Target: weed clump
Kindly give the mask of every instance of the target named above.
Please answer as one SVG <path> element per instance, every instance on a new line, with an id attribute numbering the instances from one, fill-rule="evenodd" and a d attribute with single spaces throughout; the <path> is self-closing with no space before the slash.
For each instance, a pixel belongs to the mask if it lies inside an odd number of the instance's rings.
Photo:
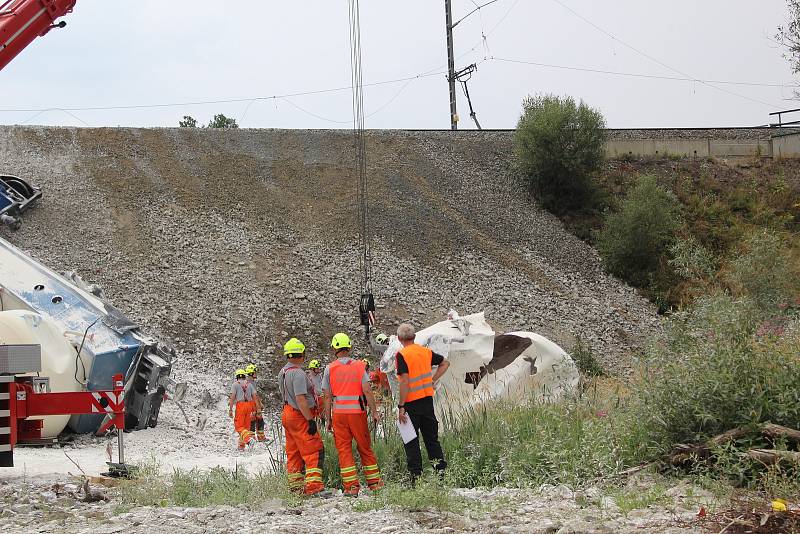
<path id="1" fill-rule="evenodd" d="M 602 366 L 596 357 L 590 344 L 585 341 L 579 336 L 578 336 L 572 350 L 571 356 L 581 374 L 585 377 L 600 377 L 606 374 Z"/>

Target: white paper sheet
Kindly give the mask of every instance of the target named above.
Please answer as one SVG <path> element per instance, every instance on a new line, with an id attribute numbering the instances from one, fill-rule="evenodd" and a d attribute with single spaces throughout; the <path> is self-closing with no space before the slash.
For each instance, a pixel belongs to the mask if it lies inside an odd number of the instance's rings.
<path id="1" fill-rule="evenodd" d="M 407 415 L 405 423 L 401 423 L 398 418 L 397 423 L 398 429 L 403 440 L 404 444 L 406 444 L 418 437 L 416 432 L 410 419 Z"/>

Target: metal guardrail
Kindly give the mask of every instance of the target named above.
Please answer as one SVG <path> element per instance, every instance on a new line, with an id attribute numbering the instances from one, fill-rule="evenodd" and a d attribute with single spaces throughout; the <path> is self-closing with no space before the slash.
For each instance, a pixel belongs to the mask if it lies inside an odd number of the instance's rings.
<path id="1" fill-rule="evenodd" d="M 785 122 L 783 120 L 783 114 L 791 114 L 800 112 L 800 108 L 785 110 L 774 112 L 769 114 L 769 116 L 778 116 L 778 123 L 770 123 L 770 128 L 780 128 L 788 126 L 793 126 L 800 125 L 800 120 L 789 121 Z"/>

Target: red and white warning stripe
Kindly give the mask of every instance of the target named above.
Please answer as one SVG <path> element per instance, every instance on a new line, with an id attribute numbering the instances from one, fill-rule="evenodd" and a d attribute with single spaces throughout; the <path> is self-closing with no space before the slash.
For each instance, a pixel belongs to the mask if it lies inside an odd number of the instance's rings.
<path id="1" fill-rule="evenodd" d="M 120 393 L 106 392 L 92 392 L 92 413 L 113 413 L 122 411 L 124 403 L 124 392 L 118 392 Z M 107 400 L 107 404 L 104 408 L 101 399 Z"/>

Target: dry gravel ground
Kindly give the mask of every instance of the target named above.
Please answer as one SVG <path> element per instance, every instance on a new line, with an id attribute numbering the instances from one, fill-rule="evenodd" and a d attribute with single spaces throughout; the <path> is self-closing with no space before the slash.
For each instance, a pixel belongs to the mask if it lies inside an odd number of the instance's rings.
<path id="1" fill-rule="evenodd" d="M 44 189 L 43 202 L 27 215 L 21 231 L 3 236 L 53 269 L 78 271 L 87 281 L 102 285 L 112 302 L 151 332 L 175 344 L 181 356 L 174 376 L 190 384 L 186 404 L 190 425 L 173 404 L 166 405 L 158 428 L 129 435 L 129 458 L 136 461 L 156 455 L 164 467 L 232 466 L 243 460 L 232 450 L 231 427 L 223 405 L 232 370 L 253 360 L 263 368 L 263 390 L 274 399 L 273 376 L 284 361 L 279 347 L 290 335 L 305 339 L 311 356 L 326 356 L 327 339 L 338 330 L 356 332 L 359 285 L 352 138 L 344 131 L 144 129 L 96 129 L 0 127 L 0 170 L 26 177 Z M 633 355 L 660 324 L 653 307 L 628 287 L 603 273 L 596 252 L 566 231 L 553 216 L 534 207 L 514 169 L 508 133 L 370 132 L 367 136 L 371 195 L 370 216 L 375 237 L 374 282 L 380 327 L 388 332 L 405 319 L 422 326 L 442 319 L 450 306 L 464 313 L 484 310 L 498 331 L 531 330 L 547 336 L 569 349 L 580 334 L 608 369 L 625 374 Z M 23 508 L 5 507 L 0 524 L 7 531 L 30 531 L 30 521 L 51 521 L 37 526 L 44 532 L 236 531 L 250 526 L 288 532 L 353 530 L 394 532 L 447 531 L 551 532 L 640 530 L 653 525 L 674 525 L 675 516 L 663 510 L 623 516 L 597 506 L 586 512 L 564 495 L 517 494 L 517 507 L 473 519 L 421 512 L 409 515 L 390 511 L 345 514 L 331 524 L 331 510 L 351 506 L 339 498 L 290 510 L 278 504 L 269 511 L 222 508 L 196 510 L 146 509 L 115 516 L 112 504 L 50 503 L 43 485 L 63 481 L 74 468 L 59 449 L 20 450 L 18 469 L 0 472 L 0 493 Z M 101 470 L 106 443 L 83 438 L 67 450 L 91 475 Z M 270 450 L 263 448 L 244 460 L 255 468 L 269 466 Z M 201 431 L 192 427 L 198 416 L 209 420 Z M 480 501 L 496 497 L 478 494 Z"/>
<path id="2" fill-rule="evenodd" d="M 429 510 L 405 511 L 390 507 L 378 510 L 355 511 L 369 496 L 363 495 L 356 500 L 339 496 L 328 499 L 310 499 L 298 505 L 287 506 L 279 500 L 268 501 L 254 507 L 221 506 L 197 508 L 141 507 L 129 511 L 115 502 L 116 491 L 95 487 L 92 491 L 103 491 L 110 499 L 93 503 L 83 503 L 79 480 L 57 485 L 22 483 L 0 486 L 0 500 L 8 504 L 0 516 L 0 527 L 5 532 L 61 533 L 68 532 L 92 534 L 169 532 L 208 533 L 253 531 L 258 532 L 323 533 L 359 532 L 380 533 L 442 533 L 467 532 L 567 534 L 656 532 L 673 534 L 703 531 L 704 522 L 695 517 L 699 508 L 714 502 L 713 497 L 695 488 L 682 484 L 670 488 L 661 503 L 622 512 L 614 499 L 593 487 L 577 493 L 563 486 L 547 487 L 534 491 L 496 489 L 491 491 L 455 490 L 459 495 L 476 503 L 467 511 L 459 514 Z"/>

